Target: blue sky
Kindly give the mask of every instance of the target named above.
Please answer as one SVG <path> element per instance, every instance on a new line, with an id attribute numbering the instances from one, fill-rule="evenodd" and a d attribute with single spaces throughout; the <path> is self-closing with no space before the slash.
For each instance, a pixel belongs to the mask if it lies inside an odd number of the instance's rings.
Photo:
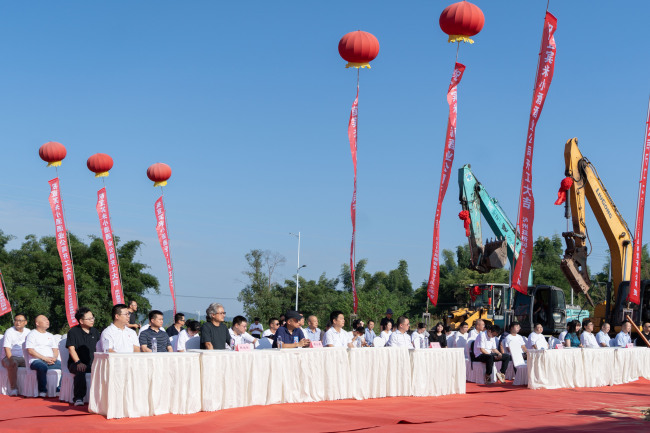
<path id="1" fill-rule="evenodd" d="M 60 141 L 69 151 L 59 171 L 70 231 L 84 238 L 100 231 L 95 211 L 96 191 L 101 185 L 84 166 L 87 158 L 98 151 L 110 154 L 116 163 L 106 182 L 114 231 L 122 238 L 145 241 L 140 258 L 161 281 L 161 296 L 151 296 L 154 308 L 171 309 L 164 262 L 155 233 L 154 202 L 159 192 L 144 175 L 148 165 L 166 161 L 174 172 L 165 193 L 176 278 L 179 310 L 203 312 L 211 300 L 223 301 L 229 316 L 243 310 L 235 298 L 244 284 L 245 253 L 255 248 L 279 251 L 288 261 L 278 272 L 282 280 L 294 276 L 297 244 L 289 232 L 302 232 L 301 274 L 307 278 L 335 277 L 348 258 L 351 227 L 349 213 L 353 173 L 347 138 L 347 122 L 355 90 L 356 71 L 346 69 L 337 51 L 338 40 L 347 32 L 359 29 L 374 33 L 382 47 L 370 70 L 362 70 L 359 108 L 357 258 L 367 258 L 369 271 L 393 269 L 400 259 L 407 259 L 414 286 L 427 278 L 431 256 L 432 232 L 447 114 L 446 94 L 456 50 L 439 28 L 438 17 L 448 1 L 388 2 L 269 2 L 151 1 L 129 2 L 4 2 L 0 8 L 0 141 L 3 151 L 0 173 L 0 229 L 17 237 L 11 246 L 17 247 L 26 234 L 51 235 L 54 228 L 47 200 L 48 182 L 55 174 L 38 157 L 38 147 L 49 140 Z M 559 234 L 566 228 L 562 207 L 552 206 L 564 171 L 563 150 L 567 138 L 579 137 L 581 150 L 594 164 L 628 224 L 633 228 L 649 86 L 648 1 L 627 1 L 623 15 L 608 2 L 550 0 L 550 11 L 558 17 L 556 73 L 538 126 L 533 171 L 536 203 L 535 236 Z M 467 66 L 459 91 L 458 136 L 455 169 L 470 162 L 477 177 L 515 220 L 528 114 L 546 1 L 475 1 L 485 14 L 486 24 L 473 45 L 461 45 L 459 60 Z M 441 248 L 452 248 L 466 242 L 459 212 L 457 181 L 453 177 L 442 209 Z M 589 260 L 593 269 L 602 267 L 607 246 L 591 214 L 588 222 L 594 251 Z"/>

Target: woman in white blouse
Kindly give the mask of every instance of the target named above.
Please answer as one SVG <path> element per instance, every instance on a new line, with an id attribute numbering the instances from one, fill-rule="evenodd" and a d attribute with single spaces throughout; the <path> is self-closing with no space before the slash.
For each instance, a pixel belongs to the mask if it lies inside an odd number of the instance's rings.
<path id="1" fill-rule="evenodd" d="M 380 337 L 385 340 L 384 341 L 388 342 L 391 334 L 392 334 L 392 324 L 391 322 L 387 322 L 385 327 L 380 334 Z"/>
<path id="2" fill-rule="evenodd" d="M 593 322 L 589 319 L 585 319 L 583 322 L 583 331 L 580 336 L 580 340 L 583 347 L 588 348 L 598 348 L 599 346 L 597 342 L 596 338 L 593 334 L 593 326 L 594 328 Z"/>

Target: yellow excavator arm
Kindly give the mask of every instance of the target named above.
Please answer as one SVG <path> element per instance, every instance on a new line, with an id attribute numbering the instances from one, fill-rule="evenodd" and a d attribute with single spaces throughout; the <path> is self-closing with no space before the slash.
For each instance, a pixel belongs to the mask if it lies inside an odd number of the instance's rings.
<path id="1" fill-rule="evenodd" d="M 619 212 L 590 161 L 582 155 L 578 147 L 578 141 L 576 137 L 567 141 L 564 154 L 566 167 L 565 175 L 574 179 L 567 198 L 570 204 L 573 227 L 573 231 L 562 233 L 567 246 L 562 264 L 562 269 L 574 290 L 579 293 L 583 293 L 593 306 L 593 303 L 588 293 L 590 286 L 590 281 L 586 264 L 588 254 L 586 244 L 588 233 L 585 222 L 585 198 L 588 202 L 603 233 L 610 250 L 612 284 L 615 300 L 620 283 L 629 280 L 630 276 L 632 260 L 632 240 L 631 233 L 625 221 Z M 602 319 L 606 318 L 605 305 L 598 305 L 596 309 L 595 316 Z"/>

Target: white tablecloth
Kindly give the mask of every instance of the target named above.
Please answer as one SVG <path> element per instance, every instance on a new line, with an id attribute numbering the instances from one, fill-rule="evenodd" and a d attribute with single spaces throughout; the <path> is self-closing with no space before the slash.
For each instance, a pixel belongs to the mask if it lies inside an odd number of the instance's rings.
<path id="1" fill-rule="evenodd" d="M 529 350 L 527 363 L 528 367 L 528 387 L 534 389 L 545 388 L 549 389 L 562 388 L 605 386 L 627 383 L 636 380 L 640 377 L 650 377 L 650 348 L 610 348 L 588 349 L 538 350 Z"/>
<path id="2" fill-rule="evenodd" d="M 196 353 L 136 353 L 130 354 L 108 353 L 96 353 L 92 367 L 92 379 L 88 411 L 104 415 L 108 418 L 140 417 L 170 413 L 177 414 L 187 414 L 199 412 L 201 408 L 201 381 L 200 354 Z"/>
<path id="3" fill-rule="evenodd" d="M 434 349 L 414 350 L 410 351 L 412 375 L 411 395 L 416 396 L 436 396 L 452 394 L 464 394 L 466 391 L 466 367 L 464 353 L 464 349 L 460 348 L 451 348 L 449 349 Z"/>
<path id="4" fill-rule="evenodd" d="M 374 348 L 359 348 L 349 349 L 350 380 L 353 398 L 357 399 L 378 398 L 390 396 L 410 396 L 411 384 L 411 362 L 409 356 L 409 350 L 405 348 L 381 347 Z"/>
<path id="5" fill-rule="evenodd" d="M 347 350 L 343 348 L 323 348 L 321 349 L 257 350 L 249 352 L 211 351 L 202 350 L 192 351 L 201 354 L 202 388 L 202 411 L 212 411 L 229 408 L 282 403 L 309 402 L 350 398 L 350 371 Z"/>

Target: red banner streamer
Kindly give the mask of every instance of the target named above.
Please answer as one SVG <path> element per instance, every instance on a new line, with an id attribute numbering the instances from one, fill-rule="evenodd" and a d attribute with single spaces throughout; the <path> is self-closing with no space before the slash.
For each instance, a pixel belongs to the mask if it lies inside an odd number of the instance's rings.
<path id="1" fill-rule="evenodd" d="M 98 191 L 97 203 L 96 208 L 98 214 L 102 236 L 106 251 L 108 263 L 113 305 L 124 303 L 124 298 L 122 288 L 118 258 L 115 249 L 113 233 L 111 225 L 105 187 Z"/>
<path id="2" fill-rule="evenodd" d="M 640 305 L 640 273 L 642 254 L 642 240 L 645 202 L 646 189 L 648 170 L 648 162 L 650 158 L 650 106 L 649 106 L 646 124 L 644 150 L 637 206 L 635 233 L 633 250 L 632 267 L 630 281 L 630 290 L 627 301 Z"/>
<path id="3" fill-rule="evenodd" d="M 447 101 L 449 105 L 448 123 L 447 127 L 440 182 L 434 225 L 432 258 L 429 278 L 427 286 L 427 293 L 430 300 L 435 307 L 437 305 L 439 284 L 439 228 L 442 203 L 444 199 L 448 185 L 455 152 L 456 129 L 457 115 L 457 87 L 461 80 L 465 69 L 464 65 L 456 62 L 447 95 Z"/>
<path id="4" fill-rule="evenodd" d="M 556 44 L 553 36 L 557 26 L 557 20 L 551 13 L 546 12 L 542 39 L 537 68 L 534 93 L 531 108 L 521 184 L 517 227 L 521 237 L 521 248 L 512 277 L 512 284 L 515 289 L 524 294 L 528 293 L 527 284 L 531 263 L 533 248 L 534 199 L 532 185 L 532 165 L 536 125 L 541 114 L 548 91 L 553 78 L 556 50 Z"/>
<path id="5" fill-rule="evenodd" d="M 169 247 L 169 243 L 166 222 L 166 218 L 164 205 L 162 196 L 155 203 L 155 211 L 157 222 L 156 229 L 161 247 L 166 260 L 169 282 L 170 291 L 173 302 L 173 313 L 176 314 L 176 304 L 174 284 L 173 273 L 173 269 Z"/>
<path id="6" fill-rule="evenodd" d="M 357 132 L 358 110 L 358 99 L 359 87 L 357 83 L 357 93 L 351 109 L 348 128 L 348 134 L 354 170 L 354 188 L 351 206 L 352 236 L 350 251 L 350 259 L 351 281 L 354 305 L 353 306 L 354 314 L 357 314 L 358 304 L 358 300 L 355 281 L 355 251 L 356 229 L 356 207 L 357 185 Z"/>
<path id="7" fill-rule="evenodd" d="M 0 316 L 1 316 L 7 313 L 11 312 L 11 306 L 9 302 L 7 297 L 5 296 L 2 281 L 3 281 L 2 277 L 2 273 L 0 271 Z"/>
<path id="8" fill-rule="evenodd" d="M 52 211 L 55 224 L 55 237 L 57 244 L 57 248 L 62 265 L 65 290 L 64 296 L 66 316 L 70 327 L 76 326 L 78 323 L 75 318 L 75 314 L 77 310 L 77 297 L 72 258 L 68 243 L 66 226 L 62 208 L 63 206 L 60 191 L 59 179 L 58 177 L 49 181 L 51 191 L 49 197 L 49 201 Z"/>

